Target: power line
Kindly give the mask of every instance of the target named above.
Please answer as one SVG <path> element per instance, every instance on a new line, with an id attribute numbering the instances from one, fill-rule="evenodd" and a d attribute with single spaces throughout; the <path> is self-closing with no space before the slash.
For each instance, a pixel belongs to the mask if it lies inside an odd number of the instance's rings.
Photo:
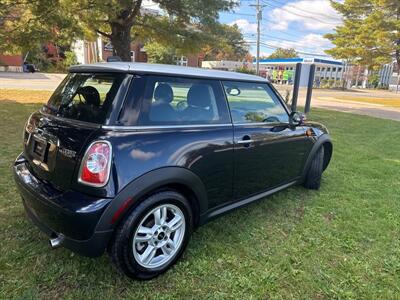
<path id="1" fill-rule="evenodd" d="M 283 5 L 286 7 L 289 7 L 296 10 L 310 14 L 312 14 L 316 13 L 315 11 L 311 11 L 302 9 L 294 6 L 289 3 L 283 3 L 279 1 L 275 0 L 268 0 L 278 4 Z M 340 21 L 340 19 L 332 17 L 332 16 L 318 12 L 318 15 L 323 16 L 327 18 L 330 18 L 331 20 Z"/>
<path id="2" fill-rule="evenodd" d="M 299 41 L 288 39 L 283 38 L 274 36 L 273 35 L 263 34 L 262 32 L 261 36 L 266 37 L 280 41 L 284 41 L 288 42 L 299 43 Z M 254 37 L 254 34 L 246 34 L 249 35 L 253 35 Z"/>
<path id="3" fill-rule="evenodd" d="M 291 11 L 285 8 L 286 7 L 281 7 L 277 6 L 267 3 L 264 1 L 262 1 L 263 3 L 264 4 L 269 7 L 274 8 L 280 9 L 285 11 L 291 14 L 305 18 L 311 19 L 323 24 L 334 25 L 338 25 L 338 23 L 333 23 L 324 21 L 314 17 L 313 16 L 305 15 Z"/>
<path id="4" fill-rule="evenodd" d="M 240 13 L 232 11 L 228 11 L 230 12 L 223 12 L 221 13 L 230 14 L 242 16 L 249 16 L 254 17 L 254 14 L 244 13 Z"/>
<path id="5" fill-rule="evenodd" d="M 297 53 L 306 55 L 315 56 L 326 57 L 330 57 L 329 55 L 317 53 L 307 52 L 296 49 L 294 49 Z M 260 44 L 264 46 L 263 47 L 275 50 L 279 48 L 279 47 L 269 44 L 265 42 L 261 41 Z M 246 41 L 245 43 L 253 44 L 257 42 L 255 41 Z"/>
<path id="6" fill-rule="evenodd" d="M 305 49 L 312 49 L 312 47 L 305 47 L 304 45 L 297 41 L 292 40 L 288 40 L 275 37 L 268 35 L 263 35 L 263 34 L 260 36 L 267 37 L 269 38 L 267 39 L 271 39 L 278 42 L 282 42 L 282 45 L 278 46 L 276 46 L 277 48 L 281 47 L 282 48 L 293 48 L 297 46 L 301 47 Z M 247 35 L 246 37 L 249 38 L 254 37 L 254 33 L 252 36 Z M 292 45 L 289 43 L 293 43 Z M 286 42 L 286 46 L 285 44 Z"/>

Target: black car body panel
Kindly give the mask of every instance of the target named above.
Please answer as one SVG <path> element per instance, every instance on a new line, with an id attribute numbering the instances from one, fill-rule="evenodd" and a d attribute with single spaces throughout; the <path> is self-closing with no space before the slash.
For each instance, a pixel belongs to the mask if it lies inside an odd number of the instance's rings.
<path id="1" fill-rule="evenodd" d="M 229 108 L 221 81 L 226 79 L 266 85 L 265 80 L 259 77 L 227 72 L 215 72 L 186 68 L 145 66 L 138 64 L 112 63 L 101 65 L 78 66 L 70 70 L 90 79 L 90 71 L 105 77 L 116 76 L 121 79 L 106 93 L 100 95 L 110 102 L 101 123 L 92 123 L 60 116 L 55 109 L 48 105 L 31 115 L 25 127 L 23 152 L 16 160 L 13 168 L 15 180 L 28 215 L 49 237 L 62 236 L 62 245 L 86 256 L 97 256 L 103 253 L 116 227 L 128 212 L 133 209 L 149 194 L 167 188 L 178 190 L 184 194 L 190 202 L 196 218 L 195 223 L 199 225 L 218 215 L 303 181 L 314 154 L 320 146 L 327 149 L 324 168 L 328 166 L 332 153 L 332 144 L 327 130 L 323 125 L 307 121 L 296 126 L 283 122 L 235 123 L 228 112 Z M 186 80 L 210 82 L 214 79 L 213 89 L 222 89 L 213 94 L 225 103 L 213 108 L 228 114 L 218 122 L 201 124 L 146 125 L 126 122 L 138 122 L 144 106 L 140 104 L 147 92 L 145 88 L 148 74 L 163 76 L 175 76 L 187 79 L 176 84 L 184 89 Z M 111 174 L 105 185 L 100 187 L 89 186 L 79 182 L 80 168 L 86 150 L 93 141 L 106 141 L 112 148 Z M 274 100 L 279 102 L 283 113 L 289 115 L 289 110 L 277 94 Z M 112 93 L 113 99 L 108 99 Z"/>

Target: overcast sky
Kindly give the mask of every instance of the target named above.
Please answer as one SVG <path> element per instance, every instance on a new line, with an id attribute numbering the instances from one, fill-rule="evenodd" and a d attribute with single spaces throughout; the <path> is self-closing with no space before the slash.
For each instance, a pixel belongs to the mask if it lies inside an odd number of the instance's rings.
<path id="1" fill-rule="evenodd" d="M 263 16 L 261 28 L 261 41 L 268 45 L 261 45 L 261 55 L 267 55 L 273 52 L 273 47 L 295 48 L 296 50 L 308 53 L 324 54 L 324 50 L 328 49 L 332 46 L 329 40 L 323 38 L 324 34 L 332 31 L 335 27 L 341 23 L 341 18 L 337 13 L 330 5 L 328 0 L 302 0 L 298 1 L 272 0 L 260 0 L 260 3 L 264 5 L 263 10 Z M 257 28 L 256 21 L 254 4 L 257 0 L 243 0 L 241 4 L 234 12 L 224 13 L 220 13 L 220 22 L 230 24 L 237 24 L 245 36 L 246 40 L 251 41 L 255 41 Z M 251 46 L 251 53 L 255 55 L 255 46 Z M 301 56 L 307 56 L 302 53 Z"/>

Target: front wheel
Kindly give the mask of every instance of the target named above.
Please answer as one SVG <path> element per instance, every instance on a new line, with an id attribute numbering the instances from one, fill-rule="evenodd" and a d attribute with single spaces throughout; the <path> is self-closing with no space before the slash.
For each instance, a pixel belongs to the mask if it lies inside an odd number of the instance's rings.
<path id="1" fill-rule="evenodd" d="M 155 194 L 147 198 L 132 211 L 118 227 L 110 251 L 111 259 L 118 269 L 130 277 L 140 279 L 150 279 L 164 272 L 177 261 L 182 254 L 187 245 L 193 227 L 192 220 L 193 220 L 190 206 L 186 198 L 182 195 L 174 191 L 164 191 Z"/>

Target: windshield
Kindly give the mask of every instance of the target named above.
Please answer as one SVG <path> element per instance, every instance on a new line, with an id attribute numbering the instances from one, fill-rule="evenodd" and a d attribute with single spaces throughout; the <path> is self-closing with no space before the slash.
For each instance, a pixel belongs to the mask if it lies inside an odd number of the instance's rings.
<path id="1" fill-rule="evenodd" d="M 61 83 L 52 95 L 44 109 L 48 113 L 62 117 L 82 121 L 101 124 L 105 121 L 112 103 L 120 87 L 121 83 L 124 78 L 124 74 L 76 73 L 70 73 Z"/>

